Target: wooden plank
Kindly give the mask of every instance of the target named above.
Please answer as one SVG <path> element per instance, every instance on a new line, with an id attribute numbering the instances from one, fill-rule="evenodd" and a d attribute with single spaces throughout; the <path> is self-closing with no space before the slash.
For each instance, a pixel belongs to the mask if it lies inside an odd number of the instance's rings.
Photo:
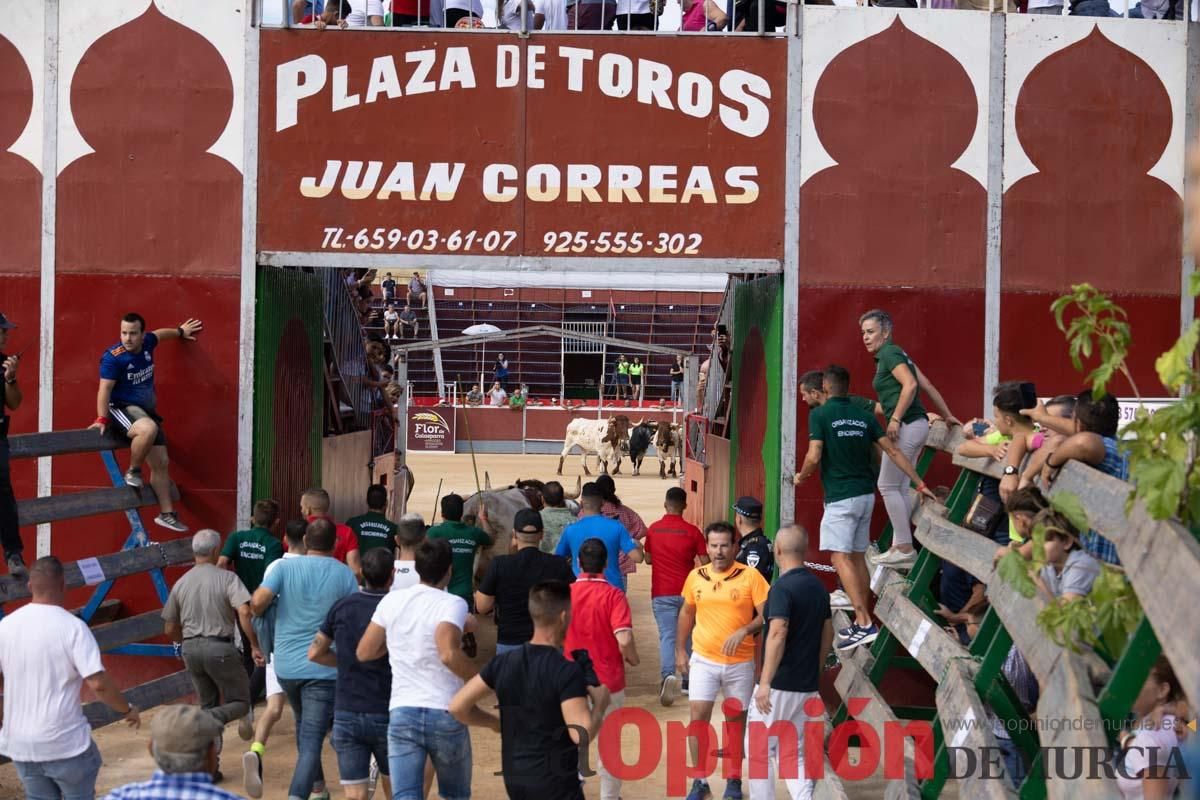
<path id="1" fill-rule="evenodd" d="M 17 435 L 9 437 L 11 459 L 31 458 L 81 453 L 109 451 L 128 447 L 129 441 L 126 437 L 114 435 L 110 432 L 103 436 L 96 430 L 82 429 Z"/>
<path id="2" fill-rule="evenodd" d="M 956 451 L 952 460 L 955 466 L 983 475 L 998 479 L 1003 478 L 1003 464 L 995 459 L 988 457 L 972 458 L 958 455 Z"/>
<path id="3" fill-rule="evenodd" d="M 951 663 L 963 664 L 968 663 L 961 660 L 967 657 L 967 651 L 944 630 L 943 623 L 930 618 L 905 595 L 901 586 L 895 585 L 885 588 L 875 608 L 875 613 L 900 644 L 914 657 L 934 680 L 939 680 Z M 968 670 L 973 673 L 973 661 Z"/>
<path id="4" fill-rule="evenodd" d="M 1180 635 L 1180 631 L 1196 630 L 1195 619 L 1188 603 L 1179 603 L 1180 597 L 1194 597 L 1200 594 L 1200 542 L 1184 527 L 1174 520 L 1154 520 L 1147 513 L 1142 502 L 1135 503 L 1129 515 L 1125 517 L 1125 503 L 1132 488 L 1129 484 L 1079 462 L 1071 461 L 1065 464 L 1050 490 L 1050 494 L 1071 493 L 1078 497 L 1087 513 L 1090 525 L 1116 545 L 1124 570 L 1182 685 L 1193 703 L 1200 703 L 1200 649 L 1195 648 L 1195 636 Z"/>
<path id="5" fill-rule="evenodd" d="M 813 793 L 814 800 L 849 800 L 848 796 L 841 779 L 834 770 L 826 752 L 824 752 L 824 777 L 816 782 Z M 825 718 L 824 737 L 826 742 L 833 729 L 829 717 Z"/>
<path id="6" fill-rule="evenodd" d="M 1039 679 L 1040 695 L 1036 713 L 1039 724 L 1039 739 L 1044 752 L 1046 748 L 1066 748 L 1067 772 L 1072 772 L 1076 757 L 1081 758 L 1087 770 L 1087 753 L 1107 752 L 1109 745 L 1085 666 L 1079 658 L 1065 658 L 1047 681 Z M 1115 781 L 1085 773 L 1086 779 L 1067 780 L 1051 777 L 1046 783 L 1048 800 L 1118 800 L 1122 796 Z M 1092 748 L 1081 751 L 1074 748 Z"/>
<path id="7" fill-rule="evenodd" d="M 126 700 L 143 711 L 176 701 L 194 692 L 194 687 L 187 671 L 180 671 L 142 684 L 123 693 Z M 121 716 L 99 700 L 83 705 L 84 714 L 92 728 L 99 728 L 120 720 Z"/>
<path id="8" fill-rule="evenodd" d="M 20 525 L 28 526 L 155 505 L 159 502 L 153 490 L 148 484 L 139 489 L 123 486 L 29 499 L 18 501 L 18 513 Z M 171 490 L 172 500 L 179 500 L 178 488 L 172 483 Z"/>
<path id="9" fill-rule="evenodd" d="M 142 642 L 163 633 L 162 609 L 147 612 L 106 624 L 93 627 L 92 632 L 102 652 L 133 643 Z"/>
<path id="10" fill-rule="evenodd" d="M 845 704 L 852 698 L 859 700 L 864 699 L 869 700 L 856 717 L 871 726 L 878 733 L 881 742 L 888 723 L 899 724 L 900 721 L 865 672 L 852 660 L 842 661 L 842 667 L 835 681 L 835 687 Z M 919 798 L 919 790 L 913 766 L 913 742 L 905 740 L 905 780 L 888 780 L 885 798 L 900 797 Z"/>
<path id="11" fill-rule="evenodd" d="M 953 429 L 942 420 L 938 420 L 931 423 L 929 432 L 924 446 L 941 451 L 945 451 L 947 442 L 951 439 Z"/>
<path id="12" fill-rule="evenodd" d="M 110 580 L 172 565 L 191 563 L 193 559 L 190 536 L 179 539 L 121 551 L 117 553 L 101 556 L 96 559 L 106 578 Z M 29 597 L 27 581 L 17 580 L 6 575 L 0 578 L 0 602 L 9 602 Z M 87 585 L 77 561 L 64 564 L 67 588 L 76 588 Z"/>
<path id="13" fill-rule="evenodd" d="M 993 733 L 987 712 L 973 684 L 973 672 L 961 660 L 950 665 L 936 690 L 936 703 L 953 775 L 964 775 L 956 780 L 959 785 L 959 796 L 965 798 L 987 798 L 991 800 L 1014 800 L 1017 796 L 1004 772 L 999 778 L 982 778 L 981 761 L 985 753 L 995 757 L 999 746 Z M 957 757 L 967 758 L 960 750 L 975 751 L 974 765 L 961 764 L 956 767 L 954 763 Z"/>
<path id="14" fill-rule="evenodd" d="M 915 534 L 922 545 L 931 548 L 936 555 L 960 567 L 986 583 L 993 569 L 993 558 L 999 546 L 992 539 L 954 524 L 944 518 L 930 514 L 924 515 L 916 529 Z"/>
<path id="15" fill-rule="evenodd" d="M 837 655 L 839 661 L 848 660 L 854 661 L 862 671 L 869 671 L 874 662 L 874 660 L 869 647 L 857 647 L 845 654 L 841 653 L 835 649 L 833 652 Z M 850 626 L 853 620 L 851 615 L 845 609 L 833 609 L 831 615 L 833 624 L 835 641 L 837 637 L 837 631 Z"/>

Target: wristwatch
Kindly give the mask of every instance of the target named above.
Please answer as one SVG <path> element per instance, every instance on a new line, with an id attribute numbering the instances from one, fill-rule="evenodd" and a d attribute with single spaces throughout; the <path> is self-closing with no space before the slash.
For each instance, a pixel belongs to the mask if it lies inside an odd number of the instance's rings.
<path id="1" fill-rule="evenodd" d="M 1003 470 L 1003 476 L 1009 476 L 1018 474 L 1018 471 L 1016 467 L 1012 465 L 1006 465 Z"/>

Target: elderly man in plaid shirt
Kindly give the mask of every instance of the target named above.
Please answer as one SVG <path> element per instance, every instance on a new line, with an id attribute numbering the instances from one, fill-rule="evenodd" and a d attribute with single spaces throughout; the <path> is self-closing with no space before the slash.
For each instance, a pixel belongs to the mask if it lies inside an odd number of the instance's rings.
<path id="1" fill-rule="evenodd" d="M 158 767 L 149 781 L 126 785 L 113 790 L 104 800 L 240 800 L 239 796 L 220 789 L 213 784 L 212 775 L 216 768 L 219 738 L 224 728 L 209 712 L 192 705 L 172 705 L 161 710 L 152 721 L 150 751 Z"/>

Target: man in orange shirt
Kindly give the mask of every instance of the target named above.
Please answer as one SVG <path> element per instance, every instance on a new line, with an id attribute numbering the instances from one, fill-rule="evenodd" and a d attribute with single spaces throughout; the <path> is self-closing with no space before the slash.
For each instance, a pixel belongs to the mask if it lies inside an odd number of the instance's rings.
<path id="1" fill-rule="evenodd" d="M 706 549 L 711 564 L 691 570 L 681 592 L 684 602 L 679 617 L 675 649 L 676 665 L 680 673 L 689 676 L 690 721 L 709 723 L 718 692 L 740 704 L 740 714 L 726 720 L 736 726 L 744 725 L 754 686 L 754 635 L 762 628 L 764 607 L 770 586 L 757 570 L 735 562 L 735 529 L 724 521 L 709 524 L 705 530 Z M 735 758 L 724 794 L 725 800 L 742 800 L 739 758 Z M 706 779 L 698 778 L 693 781 L 687 800 L 707 800 L 713 796 Z M 702 764 L 699 755 L 702 747 L 707 751 L 708 737 L 702 734 L 689 741 L 694 764 Z M 684 645 L 691 636 L 693 651 L 690 660 Z"/>
<path id="2" fill-rule="evenodd" d="M 335 547 L 333 553 L 335 559 L 344 563 L 351 569 L 357 579 L 361 579 L 361 560 L 359 552 L 357 538 L 348 526 L 336 522 L 329 514 L 331 502 L 328 492 L 322 488 L 314 487 L 305 491 L 301 498 L 301 514 L 309 522 L 319 519 L 327 519 L 335 526 Z"/>

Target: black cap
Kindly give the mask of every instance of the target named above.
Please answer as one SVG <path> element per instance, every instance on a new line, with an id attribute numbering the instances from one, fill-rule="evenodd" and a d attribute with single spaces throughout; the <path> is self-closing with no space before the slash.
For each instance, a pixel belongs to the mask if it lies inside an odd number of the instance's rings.
<path id="1" fill-rule="evenodd" d="M 514 518 L 513 527 L 514 531 L 518 533 L 530 533 L 543 531 L 543 522 L 539 513 L 531 508 L 525 508 L 517 512 Z M 535 531 L 525 530 L 533 527 Z"/>
<path id="2" fill-rule="evenodd" d="M 12 329 L 17 327 L 15 324 L 11 323 L 3 313 L 0 313 L 0 329 L 7 330 Z"/>
<path id="3" fill-rule="evenodd" d="M 736 514 L 752 519 L 761 519 L 762 515 L 763 507 L 761 502 L 755 498 L 747 496 L 741 496 L 736 502 L 733 508 Z"/>

